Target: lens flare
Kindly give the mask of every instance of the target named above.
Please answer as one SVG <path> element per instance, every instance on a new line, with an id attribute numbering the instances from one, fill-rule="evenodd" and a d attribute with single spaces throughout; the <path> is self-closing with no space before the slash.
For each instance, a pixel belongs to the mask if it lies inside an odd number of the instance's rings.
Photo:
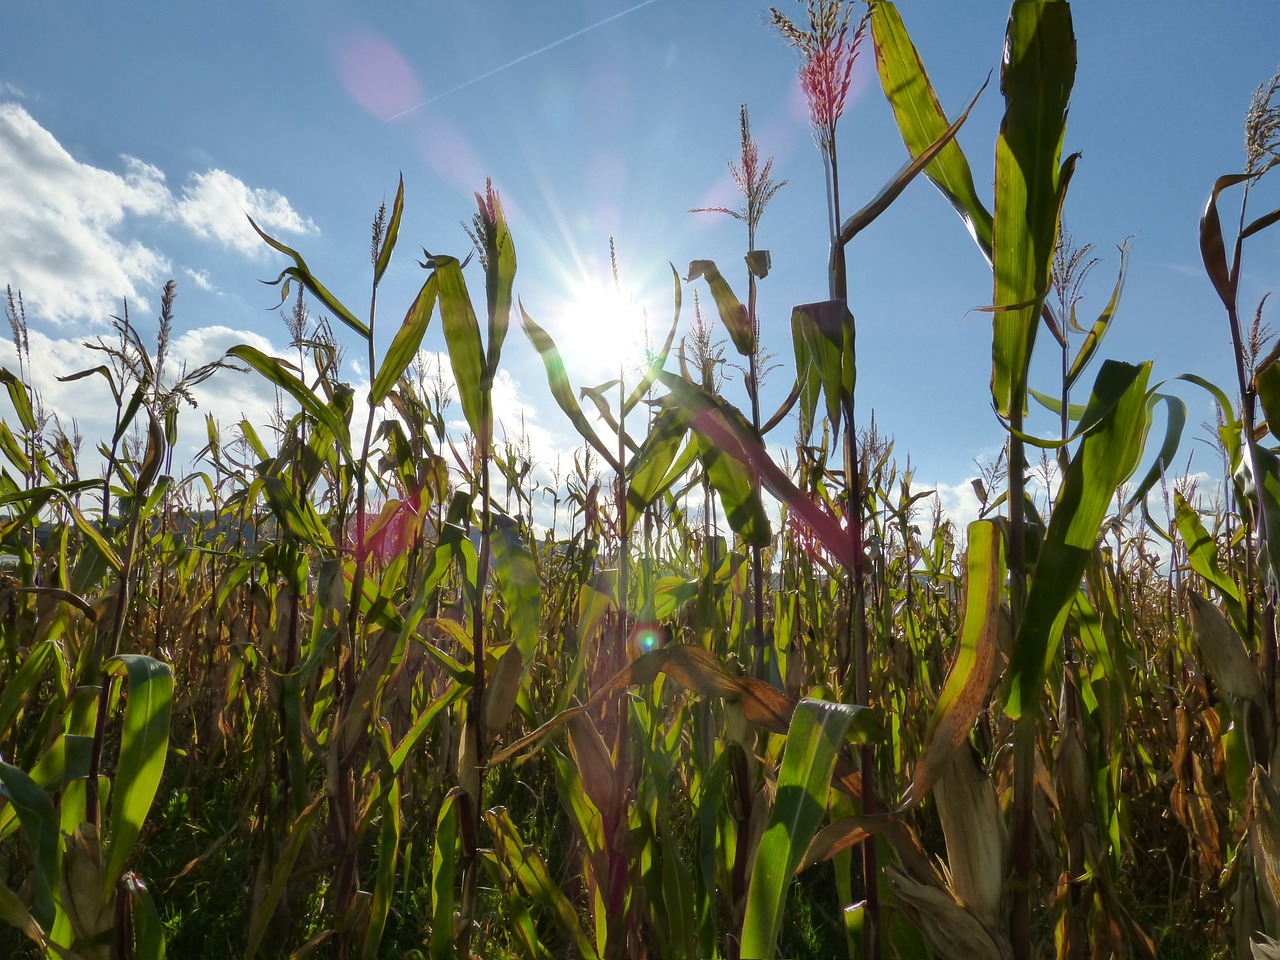
<path id="1" fill-rule="evenodd" d="M 642 623 L 637 625 L 632 634 L 635 647 L 639 654 L 646 654 L 665 645 L 665 634 L 660 624 L 652 623 Z"/>

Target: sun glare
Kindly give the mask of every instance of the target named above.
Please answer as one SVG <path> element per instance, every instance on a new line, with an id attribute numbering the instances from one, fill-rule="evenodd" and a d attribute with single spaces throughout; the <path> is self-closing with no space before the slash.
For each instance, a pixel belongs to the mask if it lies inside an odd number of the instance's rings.
<path id="1" fill-rule="evenodd" d="M 573 363 L 584 374 L 606 378 L 618 376 L 620 370 L 628 375 L 643 362 L 646 343 L 646 317 L 644 307 L 632 297 L 609 282 L 585 281 L 574 285 L 566 299 L 566 305 L 560 318 L 562 331 L 561 351 L 572 357 Z"/>

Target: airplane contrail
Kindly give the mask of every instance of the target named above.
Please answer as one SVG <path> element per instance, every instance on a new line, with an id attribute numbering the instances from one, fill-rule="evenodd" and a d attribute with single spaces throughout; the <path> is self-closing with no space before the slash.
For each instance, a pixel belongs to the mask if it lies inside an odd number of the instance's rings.
<path id="1" fill-rule="evenodd" d="M 657 1 L 658 0 L 641 0 L 643 1 L 539 48 L 432 97 L 422 102 L 407 108 L 391 116 L 388 120 L 396 120 L 410 113 L 491 77 L 501 72 L 581 36 L 591 31 L 632 13 Z"/>

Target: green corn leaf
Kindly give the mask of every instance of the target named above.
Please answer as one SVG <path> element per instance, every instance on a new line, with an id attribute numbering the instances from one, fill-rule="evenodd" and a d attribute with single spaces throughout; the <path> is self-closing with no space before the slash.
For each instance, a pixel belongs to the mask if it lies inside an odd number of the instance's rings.
<path id="1" fill-rule="evenodd" d="M 1155 460 L 1144 477 L 1126 503 L 1125 512 L 1132 510 L 1138 503 L 1144 503 L 1148 493 L 1166 474 L 1171 465 L 1179 447 L 1187 416 L 1186 404 L 1178 397 L 1153 392 L 1148 399 L 1148 418 L 1152 417 L 1156 402 L 1164 401 L 1167 413 L 1165 437 Z M 1152 529 L 1158 529 L 1152 524 Z"/>
<path id="2" fill-rule="evenodd" d="M 944 138 L 949 125 L 917 51 L 909 37 L 894 3 L 878 2 L 871 7 L 871 33 L 874 45 L 877 69 L 883 90 L 894 112 L 900 133 L 909 152 L 915 158 Z M 993 218 L 976 194 L 971 168 L 956 140 L 952 137 L 926 167 L 925 172 L 963 219 L 983 254 L 989 261 L 992 256 Z"/>
<path id="3" fill-rule="evenodd" d="M 755 350 L 755 336 L 746 308 L 738 299 L 714 262 L 709 260 L 695 260 L 690 263 L 687 280 L 692 281 L 700 277 L 706 280 L 714 298 L 719 315 L 740 355 L 748 358 Z"/>
<path id="4" fill-rule="evenodd" d="M 663 410 L 651 427 L 641 448 L 627 467 L 629 482 L 627 489 L 627 528 L 632 530 L 645 509 L 687 472 L 697 454 L 696 444 L 686 445 L 681 453 L 681 446 L 688 429 L 688 418 L 677 408 Z"/>
<path id="5" fill-rule="evenodd" d="M 247 946 L 245 952 L 246 959 L 256 957 L 280 901 L 294 877 L 294 867 L 298 857 L 311 834 L 316 816 L 320 810 L 324 799 L 322 795 L 316 797 L 294 821 L 289 830 L 288 836 L 276 860 L 267 889 L 261 901 L 255 905 L 248 918 Z"/>
<path id="6" fill-rule="evenodd" d="M 406 760 L 436 718 L 449 706 L 460 698 L 466 689 L 456 681 L 452 681 L 444 692 L 433 700 L 419 715 L 411 728 L 404 736 L 391 755 L 389 762 L 392 774 L 398 773 Z"/>
<path id="7" fill-rule="evenodd" d="M 457 955 L 453 948 L 454 870 L 458 862 L 458 809 L 463 798 L 462 787 L 454 787 L 445 796 L 435 820 L 435 837 L 431 852 L 431 960 L 451 960 Z"/>
<path id="8" fill-rule="evenodd" d="M 127 955 L 134 960 L 164 960 L 166 954 L 163 924 L 153 898 L 145 884 L 136 874 L 131 872 L 123 875 L 117 896 L 127 899 L 128 921 L 126 929 L 133 935 L 129 947 L 133 951 Z"/>
<path id="9" fill-rule="evenodd" d="M 496 851 L 500 859 L 522 887 L 543 909 L 581 956 L 586 960 L 598 957 L 596 946 L 586 934 L 572 904 L 554 881 L 545 863 L 532 848 L 526 845 L 506 810 L 500 807 L 485 812 L 485 820 L 493 834 Z"/>
<path id="10" fill-rule="evenodd" d="M 1147 421 L 1146 388 L 1151 363 L 1138 366 L 1107 360 L 1100 371 L 1084 418 L 1121 384 L 1127 384 L 1119 400 L 1096 428 L 1084 437 L 1063 478 L 1029 588 L 1025 614 L 1016 636 L 1006 683 L 1006 714 L 1015 719 L 1037 708 L 1045 673 L 1056 655 L 1064 622 L 1079 589 L 1088 558 L 1095 546 L 1107 508 L 1120 484 L 1132 473 L 1141 454 Z"/>
<path id="11" fill-rule="evenodd" d="M 54 663 L 59 651 L 57 643 L 51 639 L 37 644 L 29 651 L 16 671 L 10 673 L 0 697 L 0 738 L 8 739 L 12 725 L 25 704 L 32 704 L 36 702 L 34 691 L 44 678 L 47 669 Z"/>
<path id="12" fill-rule="evenodd" d="M 744 433 L 750 430 L 743 417 L 723 408 L 695 418 L 692 425 L 699 456 L 713 487 L 720 498 L 730 527 L 747 545 L 767 547 L 772 538 L 770 523 L 763 504 L 759 479 L 750 468 L 750 461 L 733 456 L 717 443 L 715 437 L 726 432 Z"/>
<path id="13" fill-rule="evenodd" d="M 541 621 L 541 592 L 537 569 L 529 549 L 521 539 L 518 524 L 510 518 L 495 515 L 492 527 L 493 568 L 498 578 L 499 588 L 506 603 L 511 637 L 519 649 L 526 671 L 532 663 L 538 646 Z"/>
<path id="14" fill-rule="evenodd" d="M 348 459 L 352 459 L 349 434 L 345 420 L 340 417 L 334 407 L 309 389 L 291 370 L 292 365 L 278 358 L 268 356 L 255 348 L 244 343 L 229 348 L 227 355 L 243 361 L 298 402 L 302 409 L 330 432 Z"/>
<path id="15" fill-rule="evenodd" d="M 14 807 L 34 860 L 33 907 L 35 920 L 46 930 L 52 928 L 61 868 L 61 842 L 59 832 L 59 817 L 49 794 L 38 786 L 24 771 L 0 760 L 0 790 Z"/>
<path id="16" fill-rule="evenodd" d="M 1060 399 L 1033 389 L 1028 389 L 1029 395 L 1048 410 L 1060 416 L 1062 409 L 1062 403 Z M 1084 405 L 1068 403 L 1068 418 L 1070 422 L 1078 422 L 1084 414 Z"/>
<path id="17" fill-rule="evenodd" d="M 1280 441 L 1280 361 L 1272 360 L 1260 368 L 1255 376 L 1255 386 L 1269 428 L 1273 437 Z"/>
<path id="18" fill-rule="evenodd" d="M 30 388 L 7 368 L 0 368 L 0 382 L 4 383 L 15 411 L 25 431 L 32 433 L 36 431 L 37 425 L 30 397 Z"/>
<path id="19" fill-rule="evenodd" d="M 441 319 L 455 381 L 464 415 L 473 434 L 481 444 L 482 452 L 487 454 L 491 436 L 492 421 L 490 380 L 486 374 L 485 360 L 478 321 L 471 302 L 460 262 L 452 257 L 431 257 L 438 285 Z"/>
<path id="20" fill-rule="evenodd" d="M 1127 270 L 1129 245 L 1127 241 L 1120 247 L 1121 257 L 1117 279 L 1110 298 L 1106 306 L 1087 333 L 1067 374 L 1066 383 L 1068 388 L 1074 385 L 1092 360 L 1110 327 L 1119 305 Z"/>
<path id="21" fill-rule="evenodd" d="M 389 264 L 398 239 L 398 234 L 404 207 L 404 179 L 401 173 L 395 198 L 393 202 L 392 213 L 385 232 L 375 265 L 374 282 L 375 287 L 379 284 Z"/>
<path id="22" fill-rule="evenodd" d="M 533 321 L 521 304 L 522 325 L 529 339 L 542 358 L 547 372 L 550 390 L 557 403 L 585 441 L 591 445 L 611 468 L 619 472 L 622 468 L 615 454 L 600 438 L 583 413 L 570 385 L 558 348 L 546 331 Z"/>
<path id="23" fill-rule="evenodd" d="M 801 427 L 802 434 L 806 439 L 812 433 L 819 386 L 826 401 L 827 415 L 837 437 L 840 429 L 842 404 L 853 395 L 856 377 L 855 330 L 854 319 L 844 301 L 833 300 L 796 306 L 793 310 L 791 323 L 797 370 L 802 372 L 800 377 Z"/>
<path id="24" fill-rule="evenodd" d="M 30 474 L 32 467 L 31 462 L 21 444 L 14 435 L 6 422 L 0 421 L 0 449 L 14 466 L 18 469 L 19 473 L 24 476 Z"/>
<path id="25" fill-rule="evenodd" d="M 837 754 L 855 717 L 862 707 L 806 699 L 797 704 L 788 733 L 773 808 L 752 867 L 741 939 L 743 958 L 773 958 L 776 954 L 777 941 L 781 928 L 786 894 L 807 849 L 825 815 Z"/>
<path id="26" fill-rule="evenodd" d="M 513 300 L 513 287 L 517 266 L 515 247 L 500 199 L 491 184 L 487 184 L 485 195 L 475 194 L 484 228 L 480 235 L 485 251 L 486 294 L 489 322 L 486 368 L 490 380 L 496 376 L 502 347 L 509 327 Z"/>
<path id="27" fill-rule="evenodd" d="M 306 543 L 318 547 L 332 546 L 330 534 L 310 501 L 296 497 L 288 481 L 276 476 L 263 477 L 263 487 L 273 512 L 288 532 Z"/>
<path id="28" fill-rule="evenodd" d="M 665 373 L 661 378 L 677 402 L 694 417 L 693 425 L 706 440 L 717 447 L 724 456 L 749 466 L 752 474 L 803 523 L 831 554 L 848 570 L 855 569 L 857 558 L 853 540 L 839 522 L 810 497 L 798 489 L 788 476 L 775 464 L 762 444 L 743 423 L 743 418 L 724 403 L 683 378 Z"/>
<path id="29" fill-rule="evenodd" d="M 282 271 L 275 281 L 263 281 L 271 285 L 281 285 L 281 304 L 288 300 L 290 291 L 290 280 L 296 280 L 346 325 L 367 341 L 371 336 L 371 331 L 322 284 L 314 277 L 301 255 L 291 248 L 269 236 L 249 217 L 250 225 L 269 246 L 293 259 L 295 266 Z"/>
<path id="30" fill-rule="evenodd" d="M 260 461 L 269 460 L 270 456 L 265 447 L 254 426 L 246 419 L 242 419 L 238 425 L 241 433 L 241 438 L 251 451 Z"/>
<path id="31" fill-rule="evenodd" d="M 1025 401 L 1027 371 L 1044 299 L 1047 294 L 1063 196 L 1074 165 L 1074 156 L 1058 167 L 1066 128 L 1066 112 L 1075 72 L 1076 54 L 1069 4 L 1015 0 L 1009 22 L 1001 80 L 1006 109 L 996 147 L 995 213 L 993 230 L 994 318 L 992 392 L 997 411 L 1005 420 L 1022 411 Z"/>
<path id="32" fill-rule="evenodd" d="M 1187 550 L 1188 560 L 1193 570 L 1218 591 L 1237 630 L 1247 632 L 1247 620 L 1239 588 L 1234 579 L 1221 568 L 1218 558 L 1218 546 L 1216 540 L 1205 528 L 1196 512 L 1179 491 L 1175 491 L 1175 521 L 1178 532 Z"/>
<path id="33" fill-rule="evenodd" d="M 111 547 L 99 531 L 97 524 L 87 518 L 72 502 L 59 492 L 58 497 L 63 500 L 79 531 L 114 571 L 119 572 L 123 570 L 123 563 L 116 551 Z"/>
<path id="34" fill-rule="evenodd" d="M 433 273 L 423 285 L 408 311 L 379 368 L 370 390 L 370 403 L 375 406 L 382 403 L 416 356 L 428 327 L 438 294 L 438 277 Z"/>
<path id="35" fill-rule="evenodd" d="M 953 141 L 989 82 L 989 76 L 962 114 L 935 141 L 913 156 L 876 195 L 869 203 L 846 219 L 840 230 L 840 244 L 847 244 L 886 210 L 919 173 L 927 169 L 934 161 Z"/>
<path id="36" fill-rule="evenodd" d="M 111 831 L 104 876 L 107 891 L 120 875 L 153 802 L 165 764 L 168 747 L 174 683 L 172 671 L 167 665 L 151 657 L 134 654 L 121 654 L 108 661 L 107 672 L 127 677 L 127 699 L 124 713 L 119 760 L 113 783 L 110 817 Z"/>
<path id="37" fill-rule="evenodd" d="M 966 738 L 984 707 L 995 667 L 1000 620 L 1002 616 L 1001 597 L 1006 574 L 1002 539 L 998 525 L 991 521 L 979 521 L 969 524 L 963 622 L 957 651 L 943 689 L 926 728 L 925 747 L 915 769 L 912 783 L 903 807 L 921 803 L 926 792 Z"/>

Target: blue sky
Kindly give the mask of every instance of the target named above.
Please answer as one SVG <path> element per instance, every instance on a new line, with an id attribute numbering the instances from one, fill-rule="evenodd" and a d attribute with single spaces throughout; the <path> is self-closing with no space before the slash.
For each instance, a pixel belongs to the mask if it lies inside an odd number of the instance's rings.
<path id="1" fill-rule="evenodd" d="M 465 255 L 474 193 L 491 176 L 507 208 L 520 259 L 516 293 L 563 346 L 574 382 L 593 385 L 613 376 L 608 330 L 583 304 L 609 282 L 609 236 L 616 238 L 623 287 L 646 309 L 655 328 L 670 322 L 670 261 L 684 274 L 691 259 L 716 259 L 739 288 L 746 232 L 734 219 L 687 212 L 692 206 L 738 205 L 726 164 L 738 154 L 738 105 L 747 103 L 762 155 L 775 157 L 774 178 L 789 180 L 766 212 L 757 242 L 772 251 L 773 271 L 760 290 L 765 344 L 784 366 L 768 384 L 775 398 L 789 385 L 791 305 L 826 298 L 823 176 L 795 76 L 797 60 L 765 24 L 767 7 L 738 0 L 681 0 L 452 3 L 401 0 L 382 4 L 3 4 L 0 15 L 0 280 L 24 292 L 45 406 L 65 419 L 77 417 L 90 447 L 103 435 L 106 411 L 90 385 L 60 386 L 52 377 L 90 365 L 80 341 L 102 333 L 127 294 L 134 323 L 153 332 L 160 288 L 171 275 L 179 284 L 175 351 L 195 365 L 243 339 L 282 354 L 288 338 L 264 280 L 286 265 L 246 231 L 244 210 L 305 255 L 316 273 L 358 314 L 368 302 L 369 220 L 404 172 L 407 199 L 399 253 L 380 294 L 379 341 L 385 348 L 423 276 L 413 259 L 422 249 Z M 1118 262 L 1115 246 L 1132 236 L 1132 260 L 1121 311 L 1104 353 L 1127 360 L 1155 359 L 1157 379 L 1192 371 L 1228 387 L 1234 383 L 1225 318 L 1200 265 L 1196 224 L 1214 178 L 1242 167 L 1242 119 L 1252 93 L 1280 64 L 1280 8 L 1268 0 L 1207 4 L 1094 2 L 1073 5 L 1080 58 L 1066 147 L 1083 153 L 1066 205 L 1067 228 L 1102 259 L 1087 285 L 1086 320 L 1106 302 Z M 938 486 L 959 507 L 976 459 L 992 456 L 1003 440 L 989 403 L 990 348 L 991 273 L 951 208 L 923 178 L 850 247 L 850 297 L 859 332 L 859 404 L 913 461 L 918 483 Z M 905 0 L 899 8 L 947 110 L 959 111 L 999 63 L 1008 5 Z M 866 47 L 839 135 L 846 213 L 870 198 L 906 158 Z M 540 360 L 516 330 L 505 348 L 499 407 L 513 433 L 522 411 L 536 452 L 551 458 L 578 445 L 545 391 Z M 223 424 L 265 417 L 274 399 L 253 378 L 223 373 L 198 396 Z M 993 81 L 959 138 L 987 196 L 1002 101 Z M 1271 230 L 1246 247 L 1241 313 L 1280 283 L 1280 232 Z M 1036 386 L 1052 390 L 1056 360 L 1040 337 Z M 1251 200 L 1258 214 L 1280 203 L 1276 183 L 1264 181 Z M 186 463 L 205 437 L 200 421 L 186 420 Z M 1196 423 L 1211 410 L 1195 391 L 1181 391 Z M 345 377 L 368 382 L 350 343 Z M 1216 459 L 1199 445 L 1194 467 L 1212 471 Z M 692 315 L 692 284 L 686 287 L 682 332 Z M 726 395 L 745 405 L 741 384 L 727 384 Z M 771 439 L 786 447 L 792 430 L 784 425 Z M 804 5 L 778 0 L 787 13 L 801 17 Z"/>

